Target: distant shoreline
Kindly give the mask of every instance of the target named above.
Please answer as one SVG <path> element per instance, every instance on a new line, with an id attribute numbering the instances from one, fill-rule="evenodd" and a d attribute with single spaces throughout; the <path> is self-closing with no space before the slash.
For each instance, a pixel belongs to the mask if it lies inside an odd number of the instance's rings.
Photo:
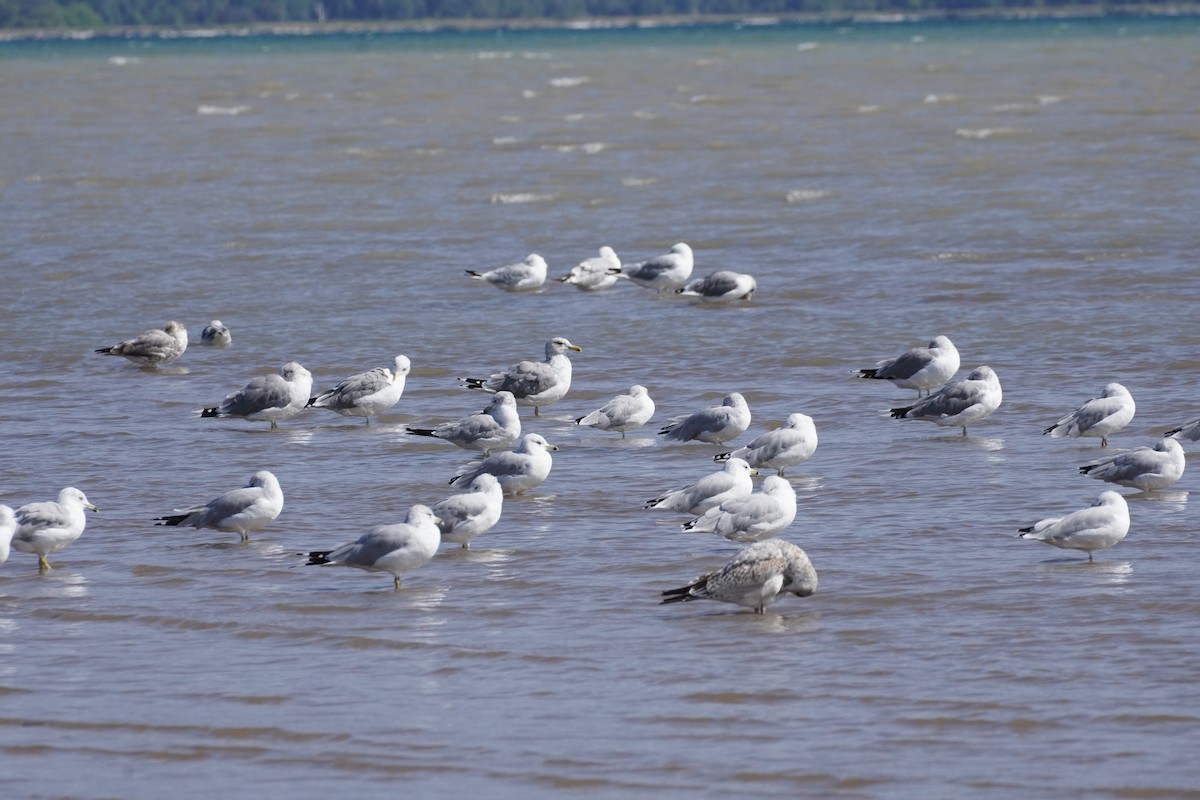
<path id="1" fill-rule="evenodd" d="M 265 23 L 230 26 L 178 27 L 120 26 L 95 29 L 0 29 L 0 43 L 28 41 L 66 41 L 148 39 L 187 39 L 266 36 L 295 37 L 338 35 L 378 35 L 416 33 L 563 30 L 600 30 L 640 28 L 676 28 L 718 26 L 764 27 L 790 25 L 874 24 L 968 21 L 1013 21 L 1200 17 L 1200 2 L 1120 5 L 1010 8 L 942 9 L 911 12 L 796 13 L 761 15 L 697 15 L 626 17 L 594 17 L 565 20 L 545 18 L 507 19 L 429 19 L 394 21 L 344 21 Z"/>

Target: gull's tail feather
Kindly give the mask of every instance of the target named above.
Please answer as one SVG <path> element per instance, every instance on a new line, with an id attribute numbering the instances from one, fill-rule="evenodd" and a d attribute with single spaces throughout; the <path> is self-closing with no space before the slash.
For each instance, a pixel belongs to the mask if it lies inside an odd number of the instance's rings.
<path id="1" fill-rule="evenodd" d="M 331 551 L 312 551 L 307 554 L 309 559 L 306 565 L 320 565 L 322 564 L 331 563 L 328 556 Z"/>
<path id="2" fill-rule="evenodd" d="M 181 514 L 169 515 L 154 519 L 157 526 L 178 526 L 190 515 L 186 513 Z"/>

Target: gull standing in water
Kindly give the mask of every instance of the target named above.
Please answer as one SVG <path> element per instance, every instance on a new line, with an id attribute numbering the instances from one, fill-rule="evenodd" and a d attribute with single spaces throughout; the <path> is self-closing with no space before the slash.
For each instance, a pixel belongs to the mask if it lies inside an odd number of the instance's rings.
<path id="1" fill-rule="evenodd" d="M 461 380 L 470 388 L 488 392 L 508 391 L 512 393 L 518 405 L 533 406 L 535 416 L 540 415 L 540 408 L 559 401 L 569 391 L 572 374 L 572 364 L 566 353 L 570 351 L 582 352 L 582 348 L 563 337 L 555 337 L 545 344 L 546 359 L 542 362 L 522 361 L 501 372 L 493 373 L 487 379 L 467 378 Z"/>
<path id="2" fill-rule="evenodd" d="M 377 417 L 392 408 L 399 400 L 403 392 L 407 375 L 411 368 L 410 360 L 405 355 L 397 355 L 394 359 L 394 368 L 380 367 L 354 375 L 339 383 L 337 387 L 311 398 L 306 405 L 317 408 L 326 408 L 344 416 L 356 416 L 364 418 L 365 423 L 369 425 L 371 416 Z"/>
<path id="3" fill-rule="evenodd" d="M 644 508 L 686 513 L 699 516 L 729 500 L 749 496 L 753 490 L 752 476 L 759 473 L 744 460 L 733 456 L 726 461 L 724 469 L 706 476 L 684 488 L 661 495 L 646 502 Z"/>
<path id="4" fill-rule="evenodd" d="M 744 397 L 735 391 L 724 398 L 721 405 L 708 408 L 684 417 L 678 417 L 660 430 L 659 434 L 670 440 L 684 442 L 694 440 L 722 445 L 742 434 L 748 429 L 751 419 L 750 411 Z"/>
<path id="5" fill-rule="evenodd" d="M 1109 490 L 1100 494 L 1092 505 L 1074 512 L 1064 517 L 1043 519 L 1032 526 L 1020 529 L 1019 538 L 1040 541 L 1059 548 L 1087 551 L 1089 562 L 1093 560 L 1092 551 L 1113 546 L 1126 537 L 1130 524 L 1130 520 L 1127 502 L 1119 493 Z"/>
<path id="6" fill-rule="evenodd" d="M 188 334 L 185 326 L 175 321 L 169 321 L 160 329 L 149 329 L 131 339 L 125 340 L 113 346 L 96 349 L 95 352 L 106 355 L 121 356 L 140 366 L 160 366 L 172 363 L 186 351 L 188 343 Z"/>
<path id="7" fill-rule="evenodd" d="M 577 419 L 575 424 L 597 428 L 599 430 L 620 432 L 622 438 L 626 438 L 626 432 L 643 426 L 653 416 L 656 406 L 643 385 L 632 385 L 628 394 L 616 396 L 599 409 Z"/>
<path id="8" fill-rule="evenodd" d="M 683 525 L 683 531 L 717 534 L 733 541 L 757 541 L 773 537 L 793 523 L 797 512 L 797 502 L 794 489 L 786 479 L 776 476 L 769 476 L 763 480 L 760 491 L 744 497 L 728 500 L 715 508 L 711 508 L 699 517 Z"/>
<path id="9" fill-rule="evenodd" d="M 280 485 L 275 475 L 266 469 L 253 474 L 245 487 L 229 491 L 203 505 L 184 509 L 177 509 L 176 513 L 155 519 L 156 526 L 189 526 L 196 529 L 207 528 L 225 532 L 238 533 L 243 542 L 248 541 L 250 533 L 262 530 L 282 512 L 284 500 Z"/>
<path id="10" fill-rule="evenodd" d="M 815 593 L 818 587 L 817 573 L 806 553 L 794 544 L 780 539 L 753 543 L 743 549 L 721 569 L 705 574 L 686 586 L 662 592 L 663 604 L 701 599 L 715 600 L 752 608 L 756 614 L 765 613 L 765 607 L 787 593 L 806 598 Z"/>
<path id="11" fill-rule="evenodd" d="M 677 289 L 676 293 L 689 297 L 696 297 L 705 302 L 712 303 L 728 303 L 751 299 L 757 288 L 756 280 L 750 275 L 731 271 L 717 271 L 703 278 L 691 281 L 681 288 Z"/>
<path id="12" fill-rule="evenodd" d="M 85 508 L 98 513 L 98 508 L 90 502 L 82 491 L 73 487 L 67 487 L 61 490 L 56 501 L 40 502 L 25 505 L 15 511 L 16 530 L 11 541 L 12 548 L 20 552 L 37 554 L 39 558 L 39 568 L 44 571 L 52 568 L 45 556 L 63 549 L 78 539 L 84 530 L 86 523 Z"/>
<path id="13" fill-rule="evenodd" d="M 1122 384 L 1113 382 L 1106 385 L 1098 398 L 1090 399 L 1074 411 L 1043 431 L 1043 435 L 1048 434 L 1053 438 L 1067 436 L 1074 439 L 1083 436 L 1100 437 L 1101 447 L 1107 447 L 1107 436 L 1119 431 L 1128 425 L 1135 413 L 1135 403 L 1130 393 Z"/>
<path id="14" fill-rule="evenodd" d="M 436 553 L 440 544 L 440 534 L 437 518 L 429 507 L 417 504 L 411 507 L 403 523 L 376 526 L 355 541 L 331 550 L 310 552 L 308 565 L 324 565 L 352 567 L 372 572 L 388 572 L 394 576 L 394 589 L 400 590 L 402 573 L 417 569 L 430 561 Z"/>
<path id="15" fill-rule="evenodd" d="M 222 348 L 225 348 L 231 345 L 232 338 L 229 329 L 219 319 L 213 319 L 209 324 L 202 329 L 201 336 L 201 344 Z"/>
<path id="16" fill-rule="evenodd" d="M 245 387 L 228 395 L 218 406 L 202 408 L 201 416 L 210 418 L 221 417 L 238 417 L 251 421 L 268 420 L 272 428 L 277 428 L 278 421 L 296 416 L 304 410 L 308 403 L 312 385 L 312 377 L 309 371 L 296 362 L 290 362 L 282 366 L 278 375 L 274 374 L 254 378 Z"/>
<path id="17" fill-rule="evenodd" d="M 914 348 L 894 358 L 879 361 L 876 367 L 858 371 L 858 377 L 866 379 L 888 380 L 898 387 L 916 389 L 920 398 L 923 391 L 928 393 L 949 381 L 960 367 L 960 355 L 950 339 L 942 334 L 932 340 L 927 347 Z"/>
<path id="18" fill-rule="evenodd" d="M 997 375 L 989 366 L 980 366 L 967 375 L 966 379 L 949 382 L 938 391 L 911 406 L 891 409 L 891 417 L 931 421 L 940 426 L 961 426 L 963 436 L 967 436 L 967 426 L 988 417 L 1002 404 L 1002 389 Z"/>
<path id="19" fill-rule="evenodd" d="M 786 425 L 758 436 L 745 446 L 732 451 L 714 456 L 714 461 L 720 462 L 733 458 L 744 458 L 752 467 L 775 469 L 778 476 L 783 477 L 786 467 L 799 465 L 812 457 L 819 443 L 813 419 L 805 414 L 795 413 L 788 416 Z"/>
<path id="20" fill-rule="evenodd" d="M 1167 488 L 1179 480 L 1185 470 L 1185 453 L 1179 442 L 1172 438 L 1162 438 L 1154 447 L 1143 447 L 1091 462 L 1079 468 L 1081 474 L 1108 482 L 1145 491 Z"/>
<path id="21" fill-rule="evenodd" d="M 610 273 L 630 280 L 642 286 L 658 291 L 675 290 L 685 286 L 693 270 L 693 251 L 685 242 L 673 245 L 669 253 L 657 256 L 637 264 L 610 269 Z"/>
<path id="22" fill-rule="evenodd" d="M 521 436 L 521 424 L 516 408 L 516 402 L 511 392 L 499 391 L 493 395 L 491 403 L 481 412 L 450 422 L 442 423 L 431 429 L 407 427 L 407 433 L 441 439 L 465 449 L 482 451 L 486 455 L 494 450 L 507 448 Z"/>
<path id="23" fill-rule="evenodd" d="M 500 519 L 503 503 L 503 490 L 495 476 L 484 472 L 473 479 L 468 492 L 451 496 L 433 505 L 432 511 L 438 519 L 442 541 L 460 544 L 463 549 L 468 549 L 471 541 L 491 529 Z"/>
<path id="24" fill-rule="evenodd" d="M 535 433 L 527 433 L 520 439 L 515 450 L 493 453 L 481 460 L 473 461 L 459 468 L 449 484 L 470 485 L 480 474 L 492 474 L 499 482 L 505 495 L 518 495 L 538 486 L 545 481 L 552 467 L 552 458 L 548 451 L 559 449 Z"/>
<path id="25" fill-rule="evenodd" d="M 581 262 L 571 270 L 568 274 L 557 279 L 561 282 L 571 284 L 584 291 L 596 291 L 608 288 L 614 284 L 619 278 L 619 274 L 622 264 L 612 248 L 608 246 L 604 246 L 599 249 L 599 255 Z"/>
<path id="26" fill-rule="evenodd" d="M 465 270 L 472 279 L 484 281 L 507 292 L 531 292 L 541 288 L 546 280 L 547 264 L 539 254 L 531 254 L 526 257 L 525 262 L 510 264 L 483 272 Z"/>

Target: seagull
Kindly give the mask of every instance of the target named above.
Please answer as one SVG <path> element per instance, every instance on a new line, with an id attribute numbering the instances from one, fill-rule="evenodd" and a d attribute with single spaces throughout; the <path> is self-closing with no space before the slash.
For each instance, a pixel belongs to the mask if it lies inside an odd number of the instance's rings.
<path id="1" fill-rule="evenodd" d="M 763 480 L 760 491 L 744 497 L 727 500 L 715 508 L 710 509 L 697 518 L 683 525 L 683 531 L 717 534 L 733 541 L 758 541 L 772 537 L 792 524 L 797 512 L 795 491 L 787 479 L 776 476 L 769 476 Z"/>
<path id="2" fill-rule="evenodd" d="M 744 458 L 752 467 L 776 469 L 778 476 L 782 477 L 786 468 L 800 464 L 811 458 L 818 444 L 817 434 L 812 418 L 802 413 L 792 413 L 787 419 L 786 425 L 758 436 L 745 446 L 732 451 L 714 456 L 714 461 L 720 462 L 733 458 Z"/>
<path id="3" fill-rule="evenodd" d="M 176 513 L 154 519 L 157 526 L 189 526 L 196 529 L 208 528 L 220 531 L 238 533 L 243 542 L 248 541 L 250 532 L 262 530 L 281 513 L 284 500 L 280 485 L 275 475 L 266 469 L 253 474 L 245 487 L 229 491 L 200 506 L 176 510 Z"/>
<path id="4" fill-rule="evenodd" d="M 411 369 L 410 359 L 403 355 L 396 355 L 393 368 L 379 367 L 354 375 L 339 383 L 337 387 L 309 399 L 306 405 L 317 408 L 326 408 L 344 416 L 360 416 L 369 425 L 371 416 L 378 416 L 390 409 L 398 402 L 404 390 L 406 377 Z"/>
<path id="5" fill-rule="evenodd" d="M 407 427 L 407 433 L 441 439 L 464 449 L 481 451 L 486 455 L 495 450 L 502 450 L 508 447 L 521 436 L 521 424 L 512 392 L 502 391 L 495 392 L 489 405 L 479 413 L 470 415 L 456 421 L 443 423 L 431 429 Z"/>
<path id="6" fill-rule="evenodd" d="M 307 565 L 325 565 L 353 567 L 372 572 L 388 572 L 394 576 L 394 589 L 400 590 L 402 573 L 417 569 L 430 561 L 437 552 L 440 542 L 439 521 L 429 507 L 418 504 L 411 507 L 403 523 L 376 526 L 353 542 L 344 544 L 332 550 L 310 552 Z"/>
<path id="7" fill-rule="evenodd" d="M 687 283 L 693 269 L 693 255 L 691 247 L 685 243 L 674 244 L 669 253 L 657 256 L 637 264 L 614 268 L 610 268 L 610 273 L 629 279 L 642 286 L 659 291 L 679 289 Z"/>
<path id="8" fill-rule="evenodd" d="M 765 613 L 765 607 L 787 593 L 806 598 L 815 593 L 818 587 L 817 573 L 806 553 L 794 544 L 781 540 L 771 540 L 751 544 L 742 550 L 722 568 L 704 575 L 685 586 L 662 592 L 663 604 L 701 599 L 715 600 L 752 608 L 756 614 Z"/>
<path id="9" fill-rule="evenodd" d="M 1043 431 L 1043 435 L 1050 434 L 1052 438 L 1089 436 L 1101 438 L 1101 447 L 1107 447 L 1107 436 L 1119 431 L 1128 425 L 1135 413 L 1135 403 L 1130 393 L 1122 384 L 1113 382 L 1106 385 L 1098 398 L 1090 399 L 1074 411 Z"/>
<path id="10" fill-rule="evenodd" d="M 0 564 L 5 563 L 9 557 L 11 542 L 16 530 L 16 522 L 13 509 L 6 505 L 0 504 Z"/>
<path id="11" fill-rule="evenodd" d="M 759 473 L 743 459 L 731 456 L 725 463 L 724 468 L 678 490 L 661 495 L 646 502 L 644 508 L 686 513 L 699 516 L 729 500 L 745 497 L 753 492 L 752 476 Z"/>
<path id="12" fill-rule="evenodd" d="M 735 391 L 724 398 L 721 405 L 708 408 L 685 417 L 678 417 L 659 431 L 666 439 L 683 442 L 694 440 L 722 445 L 740 435 L 748 429 L 751 419 L 750 411 L 744 397 Z"/>
<path id="13" fill-rule="evenodd" d="M 599 256 L 586 259 L 573 268 L 570 273 L 557 279 L 561 282 L 571 284 L 584 291 L 596 291 L 608 288 L 614 284 L 619 278 L 619 273 L 622 265 L 614 250 L 608 246 L 604 246 L 599 249 Z"/>
<path id="14" fill-rule="evenodd" d="M 485 281 L 507 292 L 527 292 L 539 290 L 546 280 L 547 264 L 539 254 L 529 254 L 523 263 L 510 264 L 483 272 L 472 270 L 465 271 L 473 279 Z"/>
<path id="15" fill-rule="evenodd" d="M 757 288 L 756 280 L 747 274 L 724 270 L 715 272 L 701 279 L 693 280 L 676 290 L 677 294 L 690 297 L 697 297 L 703 301 L 711 303 L 727 303 L 751 299 Z"/>
<path id="16" fill-rule="evenodd" d="M 1186 439 L 1192 441 L 1200 441 L 1200 419 L 1196 419 L 1185 424 L 1177 428 L 1167 431 L 1164 435 L 1180 440 Z"/>
<path id="17" fill-rule="evenodd" d="M 1185 452 L 1177 440 L 1168 437 L 1162 439 L 1152 447 L 1141 447 L 1089 463 L 1080 467 L 1080 473 L 1101 480 L 1146 491 L 1167 488 L 1179 480 L 1185 470 Z"/>
<path id="18" fill-rule="evenodd" d="M 140 366 L 162 366 L 173 362 L 185 352 L 188 344 L 187 328 L 179 322 L 169 321 L 160 329 L 152 329 L 144 331 L 134 338 L 123 341 L 113 346 L 96 349 L 95 352 L 107 355 L 121 356 Z"/>
<path id="19" fill-rule="evenodd" d="M 481 474 L 489 473 L 496 477 L 506 495 L 518 495 L 538 486 L 545 481 L 552 467 L 552 459 L 548 451 L 559 449 L 535 433 L 527 433 L 519 440 L 515 450 L 492 453 L 481 460 L 473 461 L 459 468 L 449 484 L 469 485 Z"/>
<path id="20" fill-rule="evenodd" d="M 655 413 L 655 405 L 644 386 L 634 384 L 630 389 L 628 394 L 616 396 L 599 409 L 575 420 L 576 424 L 595 428 L 606 431 L 619 431 L 622 438 L 626 438 L 626 432 L 643 426 Z"/>
<path id="21" fill-rule="evenodd" d="M 1019 538 L 1040 541 L 1059 548 L 1087 551 L 1089 562 L 1093 560 L 1093 551 L 1110 547 L 1124 539 L 1129 529 L 1130 520 L 1127 502 L 1121 494 L 1110 490 L 1100 494 L 1090 506 L 1076 511 L 1064 517 L 1043 519 L 1032 526 L 1019 529 Z"/>
<path id="22" fill-rule="evenodd" d="M 941 426 L 958 426 L 962 428 L 963 436 L 967 436 L 967 426 L 988 417 L 999 407 L 1002 401 L 1002 389 L 996 373 L 989 366 L 980 366 L 968 374 L 966 379 L 949 382 L 936 392 L 910 406 L 891 409 L 890 413 L 893 418 L 902 418 L 926 420 Z"/>
<path id="23" fill-rule="evenodd" d="M 11 541 L 12 548 L 20 552 L 35 553 L 39 556 L 39 568 L 44 571 L 52 568 L 45 556 L 63 549 L 79 538 L 85 528 L 86 520 L 84 508 L 98 513 L 98 508 L 90 502 L 82 491 L 73 487 L 67 487 L 61 490 L 56 501 L 40 502 L 24 505 L 15 511 L 16 530 Z"/>
<path id="24" fill-rule="evenodd" d="M 567 351 L 583 352 L 581 348 L 563 337 L 555 337 L 545 344 L 545 360 L 541 362 L 522 361 L 501 372 L 494 373 L 485 379 L 467 378 L 462 379 L 468 388 L 495 393 L 502 390 L 511 392 L 519 405 L 534 406 L 535 417 L 540 414 L 540 408 L 560 400 L 569 390 L 572 371 L 571 360 L 566 356 Z"/>
<path id="25" fill-rule="evenodd" d="M 218 406 L 203 408 L 201 417 L 240 417 L 249 421 L 265 420 L 270 422 L 272 428 L 276 428 L 279 420 L 291 418 L 302 412 L 308 403 L 312 385 L 312 377 L 309 371 L 296 362 L 290 362 L 282 366 L 278 375 L 273 374 L 254 378 L 243 388 L 227 396 Z"/>
<path id="26" fill-rule="evenodd" d="M 495 476 L 484 472 L 473 479 L 468 492 L 451 496 L 434 505 L 431 510 L 440 521 L 438 525 L 442 541 L 457 543 L 464 549 L 468 549 L 471 541 L 491 529 L 500 519 L 503 502 L 503 489 Z"/>
<path id="27" fill-rule="evenodd" d="M 201 344 L 223 348 L 230 347 L 232 339 L 230 331 L 219 319 L 213 319 L 209 324 L 202 329 L 201 336 Z"/>
<path id="28" fill-rule="evenodd" d="M 920 398 L 922 391 L 928 393 L 946 383 L 958 371 L 960 364 L 959 353 L 949 338 L 940 334 L 932 340 L 928 346 L 911 349 L 897 357 L 880 361 L 875 368 L 858 370 L 859 378 L 888 380 L 898 387 L 916 389 Z"/>

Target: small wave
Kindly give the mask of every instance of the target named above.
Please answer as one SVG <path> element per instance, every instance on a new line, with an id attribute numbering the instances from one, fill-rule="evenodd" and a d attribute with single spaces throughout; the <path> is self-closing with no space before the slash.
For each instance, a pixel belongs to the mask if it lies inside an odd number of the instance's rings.
<path id="1" fill-rule="evenodd" d="M 497 146 L 507 146 L 519 143 L 521 139 L 514 136 L 498 136 L 492 138 L 492 143 Z"/>
<path id="2" fill-rule="evenodd" d="M 796 45 L 796 50 L 802 52 L 814 50 L 819 47 L 819 43 L 810 41 L 808 42 L 803 42 Z"/>
<path id="3" fill-rule="evenodd" d="M 575 77 L 563 77 L 551 79 L 548 83 L 555 88 L 573 88 L 590 82 L 590 78 L 583 76 Z"/>
<path id="4" fill-rule="evenodd" d="M 544 202 L 548 202 L 554 200 L 554 195 L 528 192 L 522 193 L 494 193 L 491 197 L 491 203 L 504 205 L 513 204 L 522 204 Z"/>
<path id="5" fill-rule="evenodd" d="M 137 57 L 119 56 L 112 56 L 107 59 L 107 63 L 114 65 L 121 66 L 141 63 L 141 59 Z"/>
<path id="6" fill-rule="evenodd" d="M 865 105 L 861 105 L 856 108 L 857 112 L 861 114 L 876 113 L 882 110 L 882 106 L 875 104 L 867 104 Z"/>
<path id="7" fill-rule="evenodd" d="M 945 94 L 941 95 L 935 94 L 930 94 L 925 96 L 923 102 L 926 104 L 946 104 L 959 102 L 960 97 L 954 94 Z"/>
<path id="8" fill-rule="evenodd" d="M 552 145 L 543 146 L 543 150 L 550 150 L 561 153 L 570 153 L 580 151 L 590 155 L 599 153 L 609 148 L 605 143 L 594 142 L 580 145 Z"/>
<path id="9" fill-rule="evenodd" d="M 199 105 L 196 112 L 199 115 L 220 115 L 233 116 L 242 114 L 252 109 L 247 105 L 231 106 Z"/>
<path id="10" fill-rule="evenodd" d="M 660 179 L 654 178 L 641 178 L 627 177 L 621 179 L 621 185 L 629 187 L 636 187 L 652 185 L 658 183 Z"/>
<path id="11" fill-rule="evenodd" d="M 976 140 L 982 140 L 997 137 L 1005 137 L 1018 135 L 1024 132 L 1020 129 L 1014 128 L 984 128 L 978 129 L 960 128 L 955 131 L 955 135 L 961 138 Z"/>
<path id="12" fill-rule="evenodd" d="M 825 190 L 802 189 L 798 190 L 789 191 L 786 196 L 786 201 L 790 203 L 809 202 L 819 200 L 830 196 L 832 192 Z"/>

